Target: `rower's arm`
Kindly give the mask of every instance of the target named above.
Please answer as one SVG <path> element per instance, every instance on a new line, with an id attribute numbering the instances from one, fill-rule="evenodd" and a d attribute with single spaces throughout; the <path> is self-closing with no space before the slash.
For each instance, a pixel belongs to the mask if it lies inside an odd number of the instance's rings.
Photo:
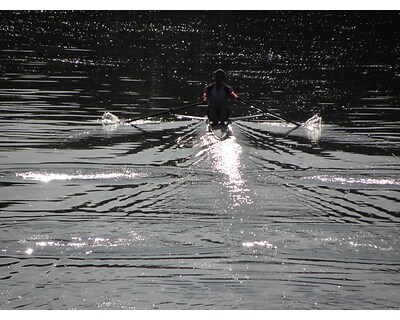
<path id="1" fill-rule="evenodd" d="M 227 95 L 236 99 L 238 98 L 238 95 L 234 92 L 230 86 L 226 85 L 225 84 L 224 90 L 225 88 L 225 92 Z"/>

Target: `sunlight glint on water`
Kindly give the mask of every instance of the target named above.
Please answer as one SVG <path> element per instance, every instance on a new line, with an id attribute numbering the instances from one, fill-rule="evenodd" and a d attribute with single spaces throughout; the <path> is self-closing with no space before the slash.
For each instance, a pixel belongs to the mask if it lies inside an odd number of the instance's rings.
<path id="1" fill-rule="evenodd" d="M 400 168 L 398 34 L 387 30 L 398 30 L 398 12 L 383 11 L 262 11 L 258 12 L 212 11 L 0 11 L 0 279 L 0 309 L 172 309 L 398 309 L 400 305 L 400 210 Z M 202 92 L 218 67 L 227 71 L 227 82 L 241 98 L 260 108 L 302 124 L 298 127 L 272 115 L 233 123 L 233 137 L 219 143 L 207 135 L 204 121 L 178 119 L 171 115 L 177 107 L 201 101 Z M 232 100 L 231 117 L 251 116 L 254 110 Z M 204 103 L 180 112 L 201 119 L 208 112 Z M 131 122 L 134 118 L 161 112 L 163 116 Z"/>
<path id="2" fill-rule="evenodd" d="M 45 182 L 56 180 L 66 181 L 71 180 L 98 180 L 117 179 L 121 178 L 132 179 L 142 176 L 143 175 L 134 172 L 126 171 L 124 172 L 111 172 L 103 173 L 81 174 L 64 174 L 60 173 L 38 172 L 33 172 L 17 173 L 16 175 L 26 180 L 35 180 Z"/>
<path id="3" fill-rule="evenodd" d="M 234 136 L 229 137 L 223 141 L 218 141 L 213 138 L 211 134 L 209 134 L 203 137 L 204 142 L 207 146 L 209 155 L 210 153 L 213 168 L 218 172 L 222 173 L 223 184 L 229 192 L 232 202 L 230 205 L 231 209 L 233 207 L 252 204 L 253 202 L 249 193 L 250 189 L 246 188 L 246 182 L 243 176 L 242 149 Z"/>

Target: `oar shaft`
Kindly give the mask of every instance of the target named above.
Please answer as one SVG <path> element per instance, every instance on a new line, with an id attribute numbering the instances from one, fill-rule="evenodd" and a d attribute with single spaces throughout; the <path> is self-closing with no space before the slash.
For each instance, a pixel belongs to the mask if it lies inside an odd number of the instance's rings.
<path id="1" fill-rule="evenodd" d="M 238 101 L 253 108 L 254 109 L 266 114 L 269 114 L 275 117 L 290 123 L 294 124 L 299 127 L 300 125 L 301 127 L 301 123 L 294 121 L 291 120 L 283 117 L 277 114 L 273 113 L 269 111 L 264 111 L 261 109 L 252 105 L 252 104 L 246 101 L 240 99 L 240 101 L 238 98 Z"/>
<path id="2" fill-rule="evenodd" d="M 195 103 L 178 107 L 174 108 L 171 108 L 165 111 L 162 111 L 144 116 L 136 117 L 138 118 L 129 119 L 129 122 L 134 122 L 139 120 L 143 120 L 147 118 L 154 117 L 162 115 L 171 113 L 172 114 L 176 111 L 197 106 L 203 103 L 204 102 L 199 102 Z"/>
<path id="3" fill-rule="evenodd" d="M 259 108 L 254 106 L 250 103 L 246 101 L 242 100 L 237 100 L 240 102 L 258 111 L 262 113 L 267 113 L 267 112 Z"/>

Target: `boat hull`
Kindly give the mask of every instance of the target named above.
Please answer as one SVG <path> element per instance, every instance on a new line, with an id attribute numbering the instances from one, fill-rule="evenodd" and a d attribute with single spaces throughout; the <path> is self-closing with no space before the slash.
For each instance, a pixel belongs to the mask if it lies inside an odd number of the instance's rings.
<path id="1" fill-rule="evenodd" d="M 226 139 L 230 136 L 231 132 L 229 125 L 225 124 L 216 124 L 218 125 L 209 126 L 209 130 L 216 139 L 221 141 Z"/>

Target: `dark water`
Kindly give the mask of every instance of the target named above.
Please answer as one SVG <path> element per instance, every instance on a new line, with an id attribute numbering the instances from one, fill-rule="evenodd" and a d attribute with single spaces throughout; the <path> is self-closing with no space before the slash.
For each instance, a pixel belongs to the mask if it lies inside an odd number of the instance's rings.
<path id="1" fill-rule="evenodd" d="M 129 12 L 2 12 L 0 16 L 0 309 L 398 309 L 400 305 L 400 223 L 400 122 L 399 13 L 391 12 Z M 107 110 L 123 120 L 198 101 L 214 70 L 220 66 L 227 70 L 230 84 L 242 98 L 301 123 L 317 113 L 322 117 L 323 127 L 312 130 L 302 127 L 288 133 L 293 127 L 284 123 L 239 121 L 233 125 L 233 137 L 218 143 L 207 134 L 203 121 L 177 121 L 168 116 L 130 125 L 102 125 L 101 118 Z M 249 108 L 233 103 L 233 116 L 251 114 Z M 200 116 L 205 114 L 204 106 L 186 112 Z"/>

